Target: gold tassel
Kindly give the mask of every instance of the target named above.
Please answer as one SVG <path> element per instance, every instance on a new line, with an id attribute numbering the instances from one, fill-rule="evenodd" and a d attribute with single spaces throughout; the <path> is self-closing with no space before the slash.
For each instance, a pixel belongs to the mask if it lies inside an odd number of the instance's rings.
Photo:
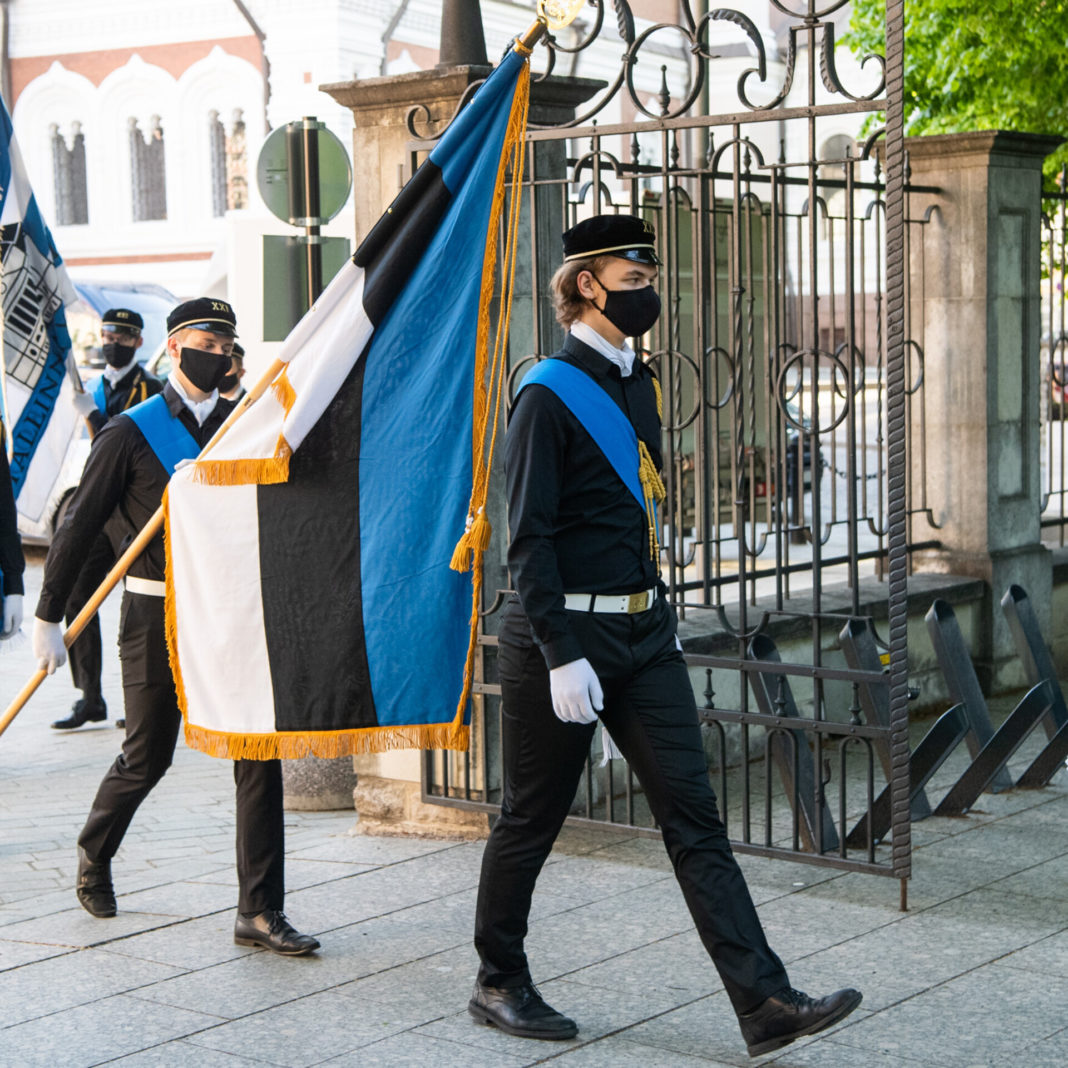
<path id="1" fill-rule="evenodd" d="M 659 538 L 657 529 L 655 505 L 666 500 L 666 490 L 646 445 L 644 441 L 639 439 L 639 479 L 643 489 L 648 524 L 651 558 L 657 562 L 659 572 Z"/>
<path id="2" fill-rule="evenodd" d="M 523 167 L 523 155 L 530 91 L 529 63 L 519 74 L 495 184 L 485 249 L 475 356 L 472 450 L 473 478 L 468 514 L 474 518 L 455 549 L 451 564 L 454 570 L 467 570 L 469 552 L 472 577 L 472 608 L 469 623 L 469 640 L 462 687 L 447 748 L 463 748 L 469 730 L 463 721 L 471 693 L 483 583 L 482 557 L 492 532 L 485 513 L 506 371 L 507 346 L 517 255 Z M 492 299 L 496 267 L 496 246 L 504 200 L 505 177 L 510 162 L 512 172 L 510 214 L 507 225 L 501 299 L 492 363 L 488 357 L 489 307 Z"/>
<path id="3" fill-rule="evenodd" d="M 663 399 L 661 386 L 657 378 L 653 375 L 652 379 L 656 400 L 656 405 L 658 416 L 658 420 L 662 423 L 663 417 Z"/>
<path id="4" fill-rule="evenodd" d="M 451 569 L 460 572 L 468 571 L 474 566 L 474 562 L 488 547 L 492 533 L 492 527 L 482 510 L 470 521 L 468 527 L 455 548 L 450 565 Z"/>

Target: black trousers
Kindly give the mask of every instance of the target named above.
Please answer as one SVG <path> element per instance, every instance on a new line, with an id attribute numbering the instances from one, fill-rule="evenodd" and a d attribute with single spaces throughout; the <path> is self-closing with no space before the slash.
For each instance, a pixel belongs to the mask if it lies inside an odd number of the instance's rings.
<path id="1" fill-rule="evenodd" d="M 126 737 L 121 752 L 101 782 L 78 843 L 93 861 L 113 858 L 139 806 L 171 765 L 181 721 L 165 640 L 163 598 L 125 592 L 121 608 L 119 645 L 125 705 Z M 282 779 L 280 761 L 234 761 L 236 796 L 236 855 L 239 884 L 239 912 L 251 914 L 284 907 L 284 824 Z"/>
<path id="2" fill-rule="evenodd" d="M 81 690 L 85 699 L 96 700 L 101 698 L 102 642 L 99 615 L 94 615 L 68 650 L 71 673 L 75 688 Z M 107 534 L 101 532 L 90 547 L 81 571 L 65 607 L 65 620 L 68 626 L 103 581 L 117 559 Z"/>
<path id="3" fill-rule="evenodd" d="M 781 961 L 769 947 L 742 874 L 733 855 L 709 781 L 692 687 L 682 655 L 675 646 L 675 612 L 660 598 L 651 610 L 637 615 L 575 613 L 571 623 L 606 695 L 602 720 L 644 788 L 696 928 L 719 973 L 736 1012 L 745 1013 L 790 983 Z M 514 987 L 531 979 L 523 947 L 534 884 L 573 802 L 595 726 L 562 723 L 552 711 L 548 670 L 517 601 L 505 607 L 499 641 L 504 779 L 502 810 L 485 848 L 476 911 L 475 943 L 481 962 L 479 981 L 489 986 Z"/>

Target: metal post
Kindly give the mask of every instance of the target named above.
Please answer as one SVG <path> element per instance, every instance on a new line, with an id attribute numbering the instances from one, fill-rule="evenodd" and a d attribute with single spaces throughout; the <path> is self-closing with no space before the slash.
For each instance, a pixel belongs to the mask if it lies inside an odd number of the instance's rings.
<path id="1" fill-rule="evenodd" d="M 320 193 L 318 139 L 317 134 L 322 125 L 313 117 L 305 117 L 302 122 L 304 177 L 304 219 L 307 262 L 308 302 L 309 309 L 322 291 L 322 239 L 320 235 Z"/>
<path id="2" fill-rule="evenodd" d="M 444 0 L 441 20 L 438 67 L 477 65 L 486 66 L 488 62 L 479 0 Z"/>

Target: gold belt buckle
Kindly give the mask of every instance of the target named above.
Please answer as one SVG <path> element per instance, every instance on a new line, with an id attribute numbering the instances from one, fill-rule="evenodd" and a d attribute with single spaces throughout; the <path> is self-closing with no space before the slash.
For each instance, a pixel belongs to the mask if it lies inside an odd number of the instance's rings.
<path id="1" fill-rule="evenodd" d="M 628 614 L 632 614 L 645 611 L 648 607 L 649 597 L 648 591 L 644 591 L 629 595 L 626 610 Z"/>

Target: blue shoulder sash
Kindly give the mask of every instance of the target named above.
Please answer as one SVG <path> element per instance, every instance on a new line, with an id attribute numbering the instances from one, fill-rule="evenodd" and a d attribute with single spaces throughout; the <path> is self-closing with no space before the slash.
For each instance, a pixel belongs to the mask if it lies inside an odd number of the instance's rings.
<path id="1" fill-rule="evenodd" d="M 611 397 L 589 376 L 574 366 L 560 359 L 548 359 L 539 362 L 524 376 L 519 392 L 529 384 L 538 384 L 550 389 L 565 405 L 586 430 L 642 509 L 645 510 L 645 497 L 639 477 L 638 437 L 631 423 Z"/>
<path id="2" fill-rule="evenodd" d="M 163 466 L 168 476 L 172 475 L 177 464 L 184 459 L 192 459 L 199 455 L 201 448 L 179 419 L 172 416 L 164 396 L 161 392 L 122 413 L 133 421 Z"/>
<path id="3" fill-rule="evenodd" d="M 102 414 L 106 415 L 106 398 L 104 388 L 104 378 L 101 374 L 95 380 L 90 390 L 98 409 Z"/>

